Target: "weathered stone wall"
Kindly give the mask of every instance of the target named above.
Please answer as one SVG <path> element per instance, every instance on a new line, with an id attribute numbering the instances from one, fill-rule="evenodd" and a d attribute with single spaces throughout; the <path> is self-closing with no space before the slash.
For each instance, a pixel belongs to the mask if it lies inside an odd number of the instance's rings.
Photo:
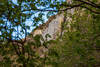
<path id="1" fill-rule="evenodd" d="M 41 25 L 32 32 L 33 36 L 40 34 L 42 35 L 45 40 L 46 33 L 47 34 L 48 34 L 52 37 L 47 39 L 49 40 L 54 39 L 55 39 L 57 34 L 60 34 L 61 30 L 61 23 L 62 23 L 64 19 L 64 15 L 62 14 L 56 14 L 58 15 L 51 16 L 45 24 Z"/>
<path id="2" fill-rule="evenodd" d="M 47 22 L 41 25 L 35 29 L 34 30 L 34 31 L 30 33 L 34 36 L 40 34 L 42 35 L 45 40 L 45 35 L 48 34 L 52 37 L 51 38 L 47 38 L 47 40 L 56 39 L 58 34 L 59 36 L 61 33 L 62 22 L 64 22 L 64 17 L 65 19 L 64 14 L 64 13 L 59 14 L 59 13 L 56 15 L 54 15 L 49 18 Z M 73 14 L 74 13 L 74 9 L 70 9 L 72 10 L 68 10 L 67 13 L 69 13 Z M 71 19 L 68 15 L 66 18 L 66 20 L 70 21 L 72 18 Z M 70 4 L 73 2 L 70 0 L 65 0 Z M 69 24 L 69 26 L 70 26 L 70 25 Z"/>

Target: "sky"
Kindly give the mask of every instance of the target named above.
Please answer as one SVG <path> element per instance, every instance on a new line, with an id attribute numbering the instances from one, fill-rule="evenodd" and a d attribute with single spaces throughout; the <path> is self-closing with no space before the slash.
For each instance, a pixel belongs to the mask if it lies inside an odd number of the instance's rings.
<path id="1" fill-rule="evenodd" d="M 25 24 L 31 27 L 29 28 L 31 29 L 27 30 L 28 33 L 32 32 L 35 27 L 32 26 L 33 20 L 32 22 L 33 17 L 38 15 L 38 13 L 37 13 L 33 15 L 28 19 L 26 19 Z M 46 14 L 42 17 L 46 20 L 43 21 L 46 22 L 48 20 L 46 16 L 47 12 L 44 13 Z M 11 1 L 15 4 L 17 4 L 17 0 L 13 0 Z M 16 36 L 18 34 L 15 32 L 13 32 L 13 36 Z M 20 35 L 20 38 L 24 38 L 25 37 L 24 33 L 21 37 Z M 19 31 L 21 29 L 19 26 Z M 40 24 L 41 24 L 41 23 L 40 22 Z"/>

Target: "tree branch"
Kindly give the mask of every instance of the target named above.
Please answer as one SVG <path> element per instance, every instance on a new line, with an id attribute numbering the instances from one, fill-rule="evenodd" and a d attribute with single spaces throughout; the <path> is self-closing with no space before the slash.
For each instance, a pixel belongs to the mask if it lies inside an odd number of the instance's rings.
<path id="1" fill-rule="evenodd" d="M 64 11 L 77 7 L 78 7 L 84 4 L 85 3 L 81 3 L 77 5 L 72 5 L 71 7 L 71 5 L 68 7 L 64 9 L 57 10 L 53 10 L 47 9 L 49 10 L 43 9 L 35 9 L 23 10 L 22 12 L 34 10 L 35 11 L 51 11 L 55 12 Z"/>
<path id="2" fill-rule="evenodd" d="M 41 12 L 46 11 L 50 11 L 57 12 L 66 11 L 70 9 L 72 9 L 76 7 L 80 7 L 85 8 L 90 11 L 97 14 L 100 14 L 100 12 L 95 11 L 90 8 L 89 8 L 85 6 L 81 6 L 85 4 L 90 5 L 93 7 L 95 7 L 100 8 L 100 6 L 96 6 L 90 3 L 80 0 L 75 0 L 78 1 L 83 2 L 77 5 L 68 5 L 68 7 L 64 9 L 56 10 L 51 10 L 47 9 L 49 10 L 43 9 L 34 9 L 24 10 L 21 12 L 28 11 L 32 11 L 30 10 L 39 11 L 43 11 Z"/>
<path id="3" fill-rule="evenodd" d="M 84 3 L 93 7 L 96 8 L 100 9 L 100 6 L 88 0 L 88 2 L 81 0 L 74 0 L 76 1 Z M 89 4 L 89 2 L 90 2 L 90 3 Z"/>
<path id="4" fill-rule="evenodd" d="M 91 8 L 84 6 L 80 6 L 83 8 L 85 8 L 90 11 L 96 14 L 100 14 L 100 12 L 98 12 L 94 10 L 91 9 Z"/>

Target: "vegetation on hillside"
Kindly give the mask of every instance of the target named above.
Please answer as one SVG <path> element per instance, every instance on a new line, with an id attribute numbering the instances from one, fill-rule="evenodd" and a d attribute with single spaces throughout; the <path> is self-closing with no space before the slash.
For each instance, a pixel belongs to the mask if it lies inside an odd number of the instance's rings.
<path id="1" fill-rule="evenodd" d="M 22 0 L 16 0 L 16 2 L 13 1 L 15 0 L 0 0 L 0 67 L 100 67 L 100 22 L 100 1 L 98 0 L 72 0 L 69 2 L 67 2 L 63 0 Z M 62 34 L 64 35 L 58 36 L 59 37 L 55 40 L 52 40 L 48 41 L 44 40 L 42 36 L 40 35 L 38 35 L 34 37 L 30 35 L 30 39 L 31 37 L 33 40 L 32 42 L 31 40 L 27 42 L 27 34 L 29 37 L 27 30 L 31 29 L 30 28 L 30 26 L 27 26 L 25 22 L 26 20 L 31 18 L 32 16 L 33 25 L 31 26 L 36 27 L 40 22 L 43 23 L 45 19 L 43 17 L 45 13 L 46 12 L 47 12 L 46 15 L 48 17 L 55 14 L 56 13 L 64 13 L 65 18 L 70 17 L 71 19 L 70 21 L 66 20 L 63 22 L 62 27 Z M 74 9 L 74 13 L 72 14 L 70 13 L 70 9 Z M 25 38 L 23 39 L 21 39 L 21 37 L 24 33 Z M 46 36 L 46 38 L 50 37 L 48 33 Z M 37 12 L 37 16 L 35 15 Z M 42 50 L 44 49 L 45 51 Z M 70 27 L 69 25 L 70 23 Z"/>

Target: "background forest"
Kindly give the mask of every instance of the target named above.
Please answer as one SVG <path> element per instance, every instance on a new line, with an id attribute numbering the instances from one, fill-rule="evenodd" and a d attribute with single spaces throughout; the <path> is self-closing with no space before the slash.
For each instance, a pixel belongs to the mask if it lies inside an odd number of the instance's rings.
<path id="1" fill-rule="evenodd" d="M 100 1 L 98 0 L 53 0 L 0 0 L 0 67 L 100 67 Z M 48 41 L 43 39 L 44 38 L 40 35 L 38 35 L 34 37 L 27 31 L 31 29 L 31 26 L 33 27 L 37 27 L 40 23 L 44 23 L 45 17 L 44 19 L 44 15 L 48 18 L 53 15 L 57 14 L 58 13 L 63 13 L 66 18 L 69 17 L 71 18 L 71 21 L 64 21 L 64 23 L 62 25 L 62 30 L 63 34 L 60 36 L 58 35 L 57 39 Z M 40 57 L 37 49 L 41 47 L 43 47 L 48 50 L 49 51 L 47 51 L 43 53 L 44 57 Z M 29 23 L 24 22 L 28 19 L 31 19 L 33 24 L 30 26 L 26 25 Z M 27 42 L 27 36 L 33 38 L 34 41 L 31 41 Z M 73 9 L 74 9 L 74 12 L 73 13 L 69 12 Z M 47 35 L 45 37 L 47 38 L 51 36 Z M 22 37 L 25 37 L 23 40 Z"/>

